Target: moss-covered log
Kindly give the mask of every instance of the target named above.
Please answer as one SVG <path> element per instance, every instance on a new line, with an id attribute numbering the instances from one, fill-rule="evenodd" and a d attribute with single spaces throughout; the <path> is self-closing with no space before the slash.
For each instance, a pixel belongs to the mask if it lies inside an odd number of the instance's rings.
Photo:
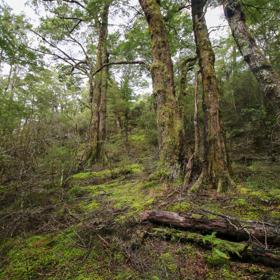
<path id="1" fill-rule="evenodd" d="M 273 245 L 280 245 L 280 228 L 276 226 L 260 222 L 250 221 L 241 221 L 235 218 L 227 217 L 222 217 L 211 219 L 201 216 L 197 217 L 190 215 L 183 215 L 173 212 L 152 210 L 150 211 L 146 211 L 141 214 L 142 221 L 148 221 L 153 223 L 165 225 L 197 232 L 207 233 L 216 232 L 217 236 L 224 237 L 230 240 L 241 241 L 246 241 L 251 240 L 260 244 L 264 244 L 264 246 Z"/>
<path id="2" fill-rule="evenodd" d="M 216 189 L 221 192 L 225 191 L 234 184 L 230 175 L 230 165 L 227 153 L 225 139 L 223 133 L 221 124 L 220 107 L 219 101 L 220 95 L 218 84 L 215 72 L 215 57 L 209 37 L 208 31 L 204 15 L 205 15 L 204 8 L 206 1 L 204 0 L 192 0 L 192 9 L 193 27 L 195 38 L 197 51 L 202 79 L 203 95 L 203 108 L 205 121 L 204 144 L 204 154 L 202 172 L 199 178 L 193 186 L 191 190 L 197 190 L 202 184 Z"/>
<path id="3" fill-rule="evenodd" d="M 268 250 L 262 249 L 258 247 L 247 244 L 246 242 L 240 243 L 233 242 L 217 238 L 215 235 L 207 236 L 200 234 L 196 233 L 184 232 L 179 230 L 167 228 L 154 228 L 146 233 L 146 238 L 157 238 L 173 242 L 192 243 L 201 247 L 207 250 L 211 250 L 215 253 L 216 252 L 220 253 L 225 262 L 229 257 L 233 260 L 244 262 L 260 263 L 267 266 L 272 267 L 278 268 L 280 265 L 280 256 Z"/>

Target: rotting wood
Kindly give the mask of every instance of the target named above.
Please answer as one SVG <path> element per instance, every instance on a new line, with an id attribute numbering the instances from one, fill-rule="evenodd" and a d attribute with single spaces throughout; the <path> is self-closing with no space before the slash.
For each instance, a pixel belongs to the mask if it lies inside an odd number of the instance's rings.
<path id="1" fill-rule="evenodd" d="M 141 215 L 141 221 L 144 222 L 146 221 L 154 223 L 197 232 L 206 233 L 216 232 L 218 237 L 222 237 L 229 240 L 240 241 L 249 241 L 265 249 L 271 246 L 280 245 L 280 228 L 279 226 L 257 221 L 242 221 L 236 218 L 223 215 L 218 215 L 214 218 L 210 219 L 202 215 L 193 215 L 190 213 L 186 215 L 183 215 L 173 212 L 154 210 L 144 211 Z"/>

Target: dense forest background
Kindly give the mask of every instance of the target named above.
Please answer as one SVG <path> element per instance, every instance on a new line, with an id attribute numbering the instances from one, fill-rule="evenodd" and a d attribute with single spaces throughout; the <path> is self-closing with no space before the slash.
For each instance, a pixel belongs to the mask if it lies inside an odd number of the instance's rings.
<path id="1" fill-rule="evenodd" d="M 276 0 L 194 0 L 190 1 L 152 0 L 35 0 L 25 1 L 31 14 L 15 13 L 7 0 L 0 2 L 0 279 L 247 279 L 280 279 L 280 229 L 280 130 L 279 111 L 280 89 L 280 2 Z M 217 20 L 218 26 L 207 26 L 206 19 L 212 10 L 223 10 L 223 20 Z"/>

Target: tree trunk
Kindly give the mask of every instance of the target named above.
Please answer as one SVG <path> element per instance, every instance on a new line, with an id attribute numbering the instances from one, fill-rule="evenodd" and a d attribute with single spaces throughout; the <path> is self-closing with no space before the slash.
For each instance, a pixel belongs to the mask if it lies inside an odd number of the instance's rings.
<path id="1" fill-rule="evenodd" d="M 108 29 L 108 20 L 109 8 L 110 4 L 105 4 L 102 11 L 101 16 L 101 20 L 99 24 L 99 35 L 97 51 L 96 58 L 96 63 L 95 68 L 91 74 L 90 81 L 90 91 L 91 113 L 90 138 L 90 146 L 89 161 L 91 165 L 97 162 L 104 161 L 105 157 L 104 145 L 106 138 L 106 104 L 108 81 L 108 67 L 104 67 L 103 69 L 93 76 L 94 70 L 101 68 L 104 64 L 108 63 L 107 41 Z"/>
<path id="2" fill-rule="evenodd" d="M 200 69 L 202 77 L 203 95 L 203 108 L 205 120 L 204 147 L 204 154 L 202 170 L 201 174 L 196 182 L 190 190 L 195 191 L 203 184 L 216 188 L 218 192 L 226 191 L 233 183 L 230 174 L 230 165 L 227 154 L 225 140 L 221 125 L 219 98 L 220 93 L 214 67 L 215 61 L 215 57 L 209 37 L 203 10 L 206 0 L 202 0 L 198 1 L 192 0 L 192 9 L 193 27 L 199 60 Z"/>
<path id="3" fill-rule="evenodd" d="M 181 149 L 180 144 L 180 136 L 182 132 L 182 124 L 176 99 L 175 92 L 173 65 L 171 58 L 171 53 L 164 21 L 160 11 L 160 6 L 157 0 L 139 0 L 141 6 L 145 14 L 149 26 L 149 30 L 151 34 L 152 46 L 152 52 L 153 62 L 151 66 L 151 70 L 153 85 L 153 89 L 156 100 L 156 108 L 157 120 L 160 160 L 160 168 L 163 175 L 173 179 L 180 175 L 180 153 Z"/>
<path id="4" fill-rule="evenodd" d="M 201 140 L 200 136 L 199 117 L 198 104 L 199 82 L 199 78 L 200 72 L 196 72 L 195 74 L 194 89 L 194 122 L 193 120 L 194 128 L 194 150 L 192 154 L 189 158 L 186 168 L 186 174 L 184 180 L 184 184 L 186 187 L 194 181 L 198 179 L 199 178 L 197 178 L 201 171 L 201 165 L 202 167 L 201 158 L 201 151 L 200 146 Z"/>
<path id="5" fill-rule="evenodd" d="M 183 163 L 182 166 L 182 170 L 184 174 L 188 172 L 188 171 L 191 155 L 190 155 L 186 158 L 187 153 L 192 154 L 192 150 L 191 149 L 187 150 L 188 147 L 187 147 L 185 143 L 186 139 L 188 123 L 188 121 L 186 118 L 187 114 L 185 105 L 187 100 L 186 99 L 188 95 L 188 81 L 187 76 L 188 78 L 188 73 L 194 69 L 195 65 L 197 62 L 197 57 L 186 57 L 188 58 L 183 58 L 181 63 L 180 64 L 180 71 L 179 90 L 178 99 L 177 99 L 180 116 L 180 117 L 182 121 L 182 132 L 180 135 L 180 162 Z M 186 165 L 186 160 L 188 157 L 188 162 Z"/>
<path id="6" fill-rule="evenodd" d="M 232 32 L 235 41 L 241 54 L 258 81 L 265 95 L 269 102 L 273 101 L 279 104 L 280 98 L 280 78 L 278 74 L 273 70 L 272 66 L 262 51 L 258 46 L 255 39 L 250 32 L 246 24 L 245 16 L 242 10 L 241 2 L 236 0 L 222 0 L 223 4 L 225 16 L 228 22 Z"/>
<path id="7" fill-rule="evenodd" d="M 199 119 L 198 103 L 199 79 L 199 72 L 195 74 L 194 93 L 194 127 L 195 141 L 194 156 L 197 158 L 201 157 L 200 156 L 200 148 L 199 150 L 200 144 L 200 138 Z"/>

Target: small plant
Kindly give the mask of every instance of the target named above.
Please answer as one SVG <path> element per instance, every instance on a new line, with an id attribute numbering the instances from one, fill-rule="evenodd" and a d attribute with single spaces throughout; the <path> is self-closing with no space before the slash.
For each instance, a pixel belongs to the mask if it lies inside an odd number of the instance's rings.
<path id="1" fill-rule="evenodd" d="M 214 232 L 210 235 L 206 235 L 208 236 L 203 237 L 203 240 L 204 244 L 210 244 L 212 248 L 212 250 L 211 255 L 207 257 L 207 261 L 212 265 L 223 265 L 227 263 L 230 259 L 230 255 L 235 255 L 241 258 L 241 256 L 240 252 L 241 252 L 245 249 L 245 245 L 243 244 L 236 244 L 232 242 L 222 240 L 216 237 L 216 233 Z"/>

